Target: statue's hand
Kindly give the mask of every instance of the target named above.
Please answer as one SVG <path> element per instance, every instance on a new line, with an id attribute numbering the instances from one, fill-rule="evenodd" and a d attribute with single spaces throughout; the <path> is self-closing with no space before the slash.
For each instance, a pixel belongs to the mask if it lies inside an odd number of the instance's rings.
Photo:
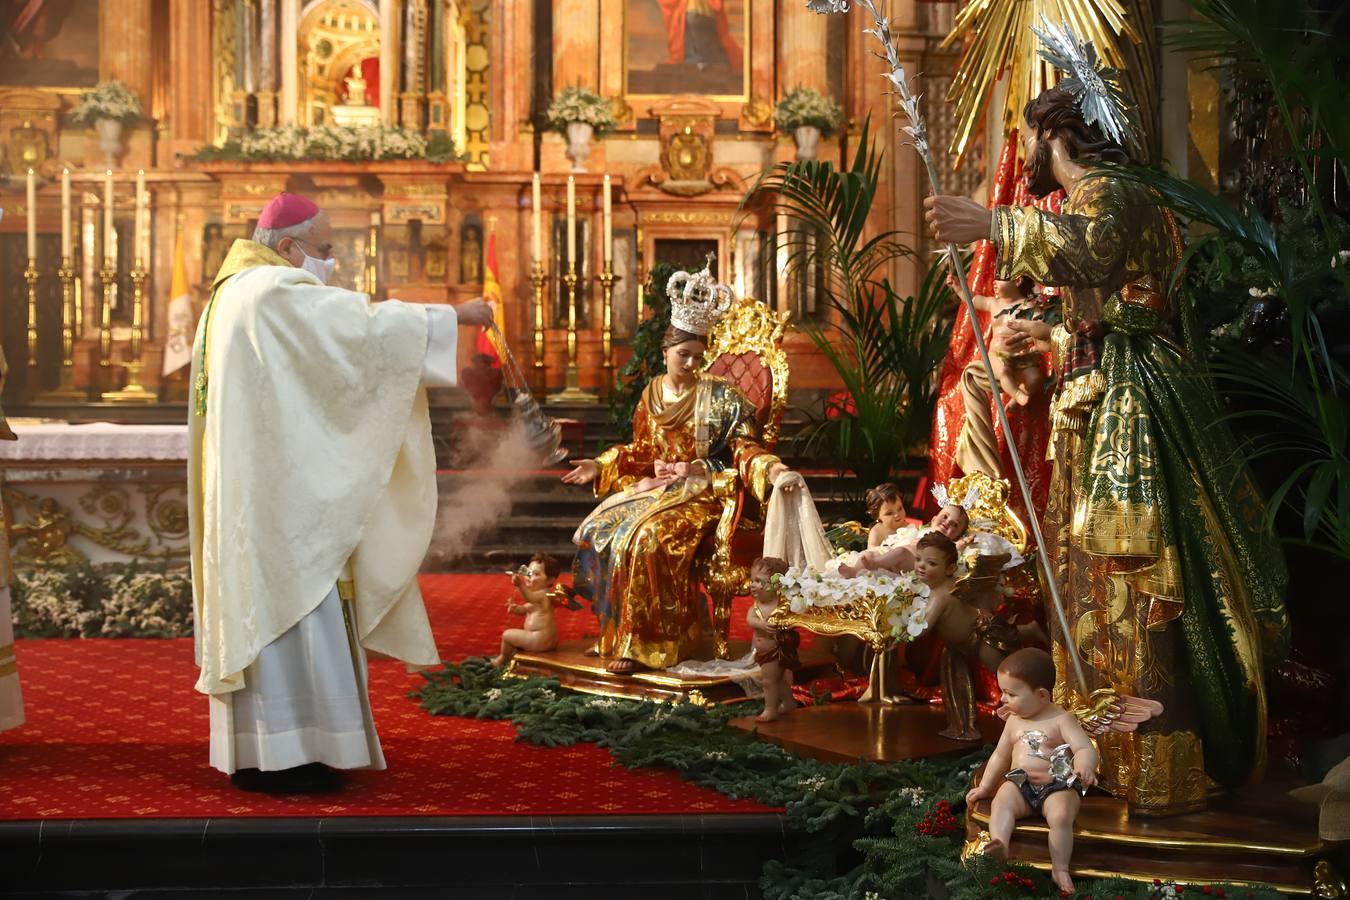
<path id="1" fill-rule="evenodd" d="M 968 198 L 953 196 L 931 196 L 924 199 L 926 222 L 935 239 L 941 243 L 952 243 L 963 245 L 989 238 L 992 216 L 991 210 Z"/>
<path id="2" fill-rule="evenodd" d="M 573 470 L 563 475 L 561 479 L 565 484 L 586 485 L 594 481 L 598 474 L 598 464 L 592 459 L 581 459 L 575 461 Z"/>

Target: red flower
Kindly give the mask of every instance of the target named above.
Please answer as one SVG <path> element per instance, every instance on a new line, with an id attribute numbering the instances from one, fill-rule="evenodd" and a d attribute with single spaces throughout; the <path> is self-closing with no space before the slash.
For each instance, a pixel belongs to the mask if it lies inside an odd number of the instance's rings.
<path id="1" fill-rule="evenodd" d="M 836 419 L 848 416 L 855 416 L 857 412 L 856 404 L 851 394 L 847 391 L 837 391 L 826 398 L 824 406 L 825 419 Z"/>

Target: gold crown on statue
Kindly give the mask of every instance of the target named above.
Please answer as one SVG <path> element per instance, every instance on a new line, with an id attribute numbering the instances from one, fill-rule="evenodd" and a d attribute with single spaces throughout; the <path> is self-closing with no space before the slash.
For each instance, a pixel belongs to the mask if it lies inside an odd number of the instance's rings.
<path id="1" fill-rule="evenodd" d="M 707 335 L 715 324 L 729 311 L 735 299 L 733 290 L 727 285 L 716 282 L 711 273 L 711 267 L 715 259 L 715 254 L 709 252 L 704 269 L 696 273 L 681 271 L 673 274 L 667 284 L 667 293 L 672 305 L 671 323 L 673 327 L 692 334 Z"/>

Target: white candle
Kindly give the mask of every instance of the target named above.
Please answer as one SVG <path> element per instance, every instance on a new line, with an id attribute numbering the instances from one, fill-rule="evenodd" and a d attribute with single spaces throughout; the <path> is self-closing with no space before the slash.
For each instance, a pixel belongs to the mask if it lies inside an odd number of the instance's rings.
<path id="1" fill-rule="evenodd" d="M 138 170 L 136 186 L 136 201 L 134 225 L 135 231 L 133 244 L 135 249 L 135 260 L 143 266 L 148 264 L 149 249 L 148 244 L 148 215 L 145 176 L 144 169 Z"/>
<path id="2" fill-rule="evenodd" d="M 567 208 L 566 212 L 567 232 L 567 257 L 570 268 L 574 267 L 576 259 L 575 197 L 575 183 L 573 175 L 569 175 L 567 185 Z"/>
<path id="3" fill-rule="evenodd" d="M 104 251 L 105 267 L 113 268 L 114 257 L 113 218 L 113 177 L 110 169 L 105 171 L 103 223 L 104 239 Z"/>
<path id="4" fill-rule="evenodd" d="M 533 262 L 538 263 L 542 262 L 541 207 L 541 186 L 539 172 L 534 172 L 532 178 L 532 236 Z"/>
<path id="5" fill-rule="evenodd" d="M 27 255 L 29 259 L 36 259 L 36 194 L 35 171 L 30 167 L 27 172 L 26 194 L 27 200 Z"/>
<path id="6" fill-rule="evenodd" d="M 606 269 L 610 268 L 612 260 L 613 239 L 612 234 L 612 212 L 611 179 L 609 174 L 605 174 L 603 180 L 603 257 Z"/>
<path id="7" fill-rule="evenodd" d="M 62 214 L 62 235 L 61 252 L 63 261 L 70 259 L 72 254 L 71 191 L 71 184 L 69 168 L 63 169 L 61 194 Z"/>

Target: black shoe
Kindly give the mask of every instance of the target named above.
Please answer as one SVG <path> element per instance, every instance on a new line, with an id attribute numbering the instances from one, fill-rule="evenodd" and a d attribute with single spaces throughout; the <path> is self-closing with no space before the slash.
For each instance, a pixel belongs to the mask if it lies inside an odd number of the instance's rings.
<path id="1" fill-rule="evenodd" d="M 312 763 L 283 770 L 265 771 L 254 769 L 241 769 L 231 775 L 231 782 L 235 787 L 246 791 L 279 794 L 296 794 L 329 793 L 339 791 L 342 786 L 342 779 L 337 771 L 319 763 Z"/>

